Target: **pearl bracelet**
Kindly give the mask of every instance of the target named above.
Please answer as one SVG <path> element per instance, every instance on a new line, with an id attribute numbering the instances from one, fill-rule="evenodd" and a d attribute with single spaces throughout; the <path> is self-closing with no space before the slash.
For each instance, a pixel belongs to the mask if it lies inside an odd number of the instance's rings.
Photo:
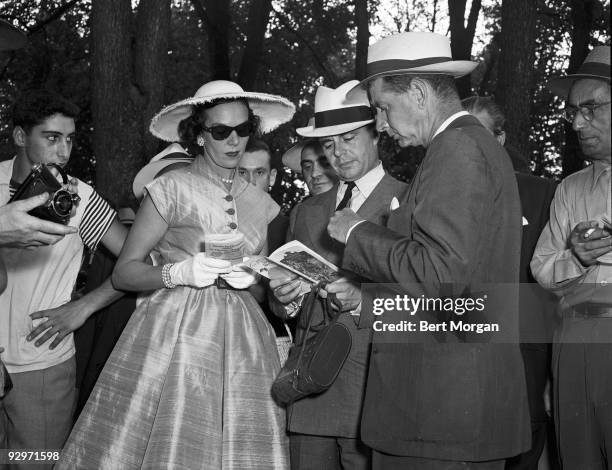
<path id="1" fill-rule="evenodd" d="M 174 263 L 168 263 L 163 265 L 162 270 L 162 280 L 165 287 L 171 289 L 176 287 L 177 285 L 172 282 L 170 274 L 170 270 Z"/>

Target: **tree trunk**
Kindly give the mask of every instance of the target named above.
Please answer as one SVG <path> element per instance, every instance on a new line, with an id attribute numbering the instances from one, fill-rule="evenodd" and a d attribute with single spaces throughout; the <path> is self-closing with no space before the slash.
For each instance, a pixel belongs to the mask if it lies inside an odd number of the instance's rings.
<path id="1" fill-rule="evenodd" d="M 207 29 L 209 52 L 209 61 L 212 80 L 221 79 L 228 80 L 232 80 L 230 68 L 229 51 L 230 7 L 230 0 L 192 0 L 192 3 L 205 25 Z"/>
<path id="2" fill-rule="evenodd" d="M 139 2 L 137 17 L 137 33 L 135 38 L 134 77 L 133 97 L 138 104 L 137 109 L 141 110 L 140 116 L 142 151 L 140 158 L 134 161 L 133 177 L 143 164 L 147 163 L 157 151 L 159 146 L 159 141 L 149 133 L 148 128 L 153 115 L 159 111 L 165 102 L 164 96 L 166 81 L 165 73 L 168 50 L 169 29 L 171 12 L 170 7 L 170 0 L 148 0 Z"/>
<path id="3" fill-rule="evenodd" d="M 601 7 L 599 0 L 569 0 L 571 7 L 571 14 L 572 28 L 571 37 L 572 43 L 570 59 L 567 73 L 570 74 L 576 72 L 588 54 L 588 49 L 591 30 L 592 29 L 596 13 Z M 565 177 L 584 167 L 584 161 L 581 157 L 581 152 L 577 136 L 573 130 L 571 124 L 567 123 L 565 127 L 565 145 L 562 152 L 562 177 Z"/>
<path id="4" fill-rule="evenodd" d="M 496 99 L 504 111 L 506 119 L 506 131 L 508 142 L 515 146 L 524 157 L 529 158 L 530 110 L 533 97 L 537 2 L 530 0 L 503 0 L 501 16 L 500 51 Z"/>
<path id="5" fill-rule="evenodd" d="M 130 30 L 132 13 L 130 0 L 97 0 L 92 3 L 91 26 L 92 50 L 92 115 L 94 128 L 93 139 L 93 149 L 96 161 L 96 184 L 98 191 L 115 204 L 122 202 L 131 191 L 133 163 L 137 154 L 138 139 L 134 139 L 139 130 L 135 122 L 130 99 L 131 73 Z"/>
<path id="6" fill-rule="evenodd" d="M 356 58 L 355 65 L 355 75 L 356 79 L 361 80 L 366 77 L 367 56 L 369 41 L 369 20 L 367 4 L 367 0 L 355 0 L 355 20 L 357 28 Z"/>
<path id="7" fill-rule="evenodd" d="M 271 10 L 271 0 L 251 0 L 248 19 L 247 30 L 247 41 L 245 46 L 239 71 L 237 81 L 245 90 L 250 90 L 254 87 L 256 80 L 258 68 L 263 54 L 263 48 L 265 36 Z"/>
<path id="8" fill-rule="evenodd" d="M 451 43 L 451 51 L 454 60 L 471 60 L 471 50 L 474 39 L 476 27 L 481 6 L 481 0 L 472 0 L 468 19 L 466 25 L 465 18 L 466 0 L 448 0 L 448 5 L 450 21 Z M 457 79 L 457 87 L 461 98 L 465 98 L 471 94 L 471 88 L 470 75 Z"/>

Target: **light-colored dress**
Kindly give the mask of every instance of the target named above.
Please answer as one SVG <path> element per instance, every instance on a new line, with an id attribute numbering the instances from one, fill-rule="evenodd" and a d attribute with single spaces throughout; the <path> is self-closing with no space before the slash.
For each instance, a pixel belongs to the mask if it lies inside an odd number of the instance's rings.
<path id="1" fill-rule="evenodd" d="M 57 468 L 62 469 L 246 469 L 288 469 L 289 462 L 284 411 L 274 403 L 269 391 L 280 366 L 273 331 L 257 303 L 248 291 L 222 289 L 212 286 L 201 289 L 180 286 L 174 289 L 159 289 L 148 295 L 135 311 L 103 371 L 69 438 Z M 229 193 L 211 171 L 209 162 L 198 156 L 192 165 L 168 173 L 149 184 L 147 190 L 158 211 L 170 227 L 155 249 L 163 263 L 180 261 L 203 250 L 205 233 L 231 233 L 238 230 L 245 234 L 245 254 L 257 254 L 265 247 L 267 223 L 277 215 L 279 208 L 268 195 L 238 177 Z"/>

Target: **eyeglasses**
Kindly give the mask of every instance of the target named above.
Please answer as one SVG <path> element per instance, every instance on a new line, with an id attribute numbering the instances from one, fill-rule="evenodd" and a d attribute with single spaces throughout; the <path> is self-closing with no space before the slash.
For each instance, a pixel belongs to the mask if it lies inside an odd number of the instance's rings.
<path id="1" fill-rule="evenodd" d="M 235 131 L 239 137 L 246 137 L 251 134 L 253 129 L 253 125 L 251 121 L 246 121 L 236 126 L 232 127 L 224 125 L 218 125 L 211 127 L 203 127 L 204 130 L 210 133 L 215 140 L 225 140 L 230 136 L 233 131 Z"/>
<path id="2" fill-rule="evenodd" d="M 591 122 L 594 117 L 594 110 L 600 107 L 611 103 L 612 101 L 607 102 L 590 104 L 586 104 L 579 106 L 567 106 L 563 111 L 563 119 L 572 124 L 578 111 L 582 116 L 587 122 Z"/>

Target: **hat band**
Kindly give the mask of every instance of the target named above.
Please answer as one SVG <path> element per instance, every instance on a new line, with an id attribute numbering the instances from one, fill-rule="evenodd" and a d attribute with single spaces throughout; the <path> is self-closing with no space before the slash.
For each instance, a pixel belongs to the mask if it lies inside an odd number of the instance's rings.
<path id="1" fill-rule="evenodd" d="M 314 128 L 319 128 L 339 125 L 370 120 L 374 119 L 372 109 L 367 106 L 354 106 L 350 107 L 342 108 L 319 112 L 316 112 L 314 116 L 315 120 Z"/>
<path id="2" fill-rule="evenodd" d="M 427 58 L 413 60 L 393 59 L 374 61 L 367 64 L 366 72 L 366 76 L 370 77 L 371 76 L 387 72 L 403 70 L 429 65 L 452 61 L 452 57 L 431 57 Z"/>
<path id="3" fill-rule="evenodd" d="M 579 69 L 577 73 L 578 74 L 592 75 L 610 79 L 610 65 L 599 62 L 585 62 Z"/>

